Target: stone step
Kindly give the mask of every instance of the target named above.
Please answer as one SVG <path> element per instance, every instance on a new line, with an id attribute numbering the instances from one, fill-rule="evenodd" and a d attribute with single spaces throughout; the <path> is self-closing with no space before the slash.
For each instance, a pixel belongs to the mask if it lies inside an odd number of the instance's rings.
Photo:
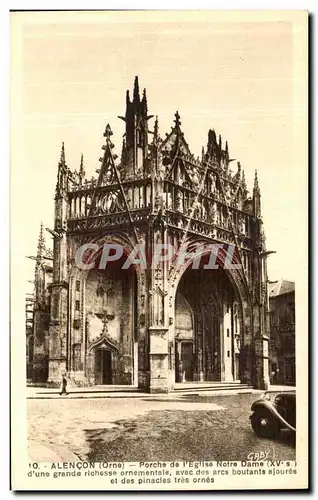
<path id="1" fill-rule="evenodd" d="M 206 391 L 234 391 L 236 392 L 242 390 L 253 390 L 253 386 L 248 384 L 244 384 L 232 382 L 214 382 L 216 383 L 210 382 L 212 383 L 201 383 L 193 384 L 181 383 L 174 386 L 174 391 L 185 391 L 189 392 Z"/>

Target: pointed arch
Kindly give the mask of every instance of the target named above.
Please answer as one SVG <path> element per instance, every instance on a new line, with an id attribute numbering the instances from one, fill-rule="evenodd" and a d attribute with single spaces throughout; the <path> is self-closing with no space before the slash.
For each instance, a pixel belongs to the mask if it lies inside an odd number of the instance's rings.
<path id="1" fill-rule="evenodd" d="M 88 351 L 92 352 L 93 350 L 103 348 L 108 349 L 114 351 L 118 354 L 118 348 L 115 343 L 111 340 L 110 341 L 109 337 L 104 334 L 102 334 L 99 338 L 95 339 L 88 347 Z"/>

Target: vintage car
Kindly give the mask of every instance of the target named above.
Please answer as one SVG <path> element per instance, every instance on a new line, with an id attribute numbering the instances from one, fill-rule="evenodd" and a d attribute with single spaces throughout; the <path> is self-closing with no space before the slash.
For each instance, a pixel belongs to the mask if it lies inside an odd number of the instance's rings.
<path id="1" fill-rule="evenodd" d="M 252 404 L 251 409 L 253 412 L 250 418 L 252 427 L 257 436 L 262 437 L 269 437 L 269 438 L 277 436 L 281 430 L 286 429 L 292 432 L 296 432 L 296 394 L 294 390 L 289 392 L 282 392 L 276 395 L 272 401 L 269 394 L 265 392 L 261 397 Z"/>

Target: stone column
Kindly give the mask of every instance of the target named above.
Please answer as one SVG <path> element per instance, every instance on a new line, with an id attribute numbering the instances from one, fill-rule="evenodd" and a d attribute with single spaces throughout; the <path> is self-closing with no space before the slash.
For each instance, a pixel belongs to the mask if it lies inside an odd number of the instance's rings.
<path id="1" fill-rule="evenodd" d="M 154 187 L 154 202 L 153 211 L 149 234 L 148 249 L 152 258 L 151 267 L 149 274 L 148 294 L 149 302 L 149 370 L 150 374 L 149 389 L 150 393 L 167 393 L 171 388 L 171 379 L 169 371 L 169 309 L 168 286 L 168 271 L 171 258 L 167 249 L 167 231 L 165 223 L 163 189 L 163 183 L 159 180 Z"/>
<path id="2" fill-rule="evenodd" d="M 178 383 L 182 382 L 183 378 L 183 367 L 181 357 L 181 341 L 176 341 L 175 345 L 176 353 L 175 362 L 176 382 Z"/>
<path id="3" fill-rule="evenodd" d="M 149 327 L 150 341 L 150 354 L 149 352 L 150 360 L 150 393 L 168 393 L 170 388 L 168 372 L 169 368 L 168 363 L 168 328 L 158 327 Z"/>
<path id="4" fill-rule="evenodd" d="M 223 376 L 222 380 L 227 381 L 233 381 L 232 366 L 232 330 L 231 311 L 231 307 L 226 302 L 223 307 L 223 326 L 221 335 L 222 335 L 223 344 L 222 348 L 223 356 Z"/>
<path id="5" fill-rule="evenodd" d="M 270 384 L 269 377 L 269 356 L 268 351 L 269 339 L 263 326 L 265 321 L 264 308 L 261 306 L 254 306 L 254 351 L 255 355 L 254 360 L 254 378 L 253 382 L 255 387 L 263 390 L 267 390 Z"/>
<path id="6" fill-rule="evenodd" d="M 252 307 L 247 301 L 243 301 L 240 311 L 240 343 L 239 362 L 239 366 L 240 382 L 247 384 L 253 384 L 253 367 L 254 359 L 253 336 L 253 312 Z"/>
<path id="7" fill-rule="evenodd" d="M 59 385 L 62 372 L 67 372 L 67 323 L 68 301 L 68 295 L 67 284 L 58 284 L 54 285 L 51 285 L 51 317 L 49 331 L 49 371 L 47 384 L 53 386 Z"/>
<path id="8" fill-rule="evenodd" d="M 203 348 L 199 347 L 197 357 L 198 355 L 198 372 L 199 380 L 200 382 L 204 381 L 203 366 L 203 354 L 202 349 Z"/>
<path id="9" fill-rule="evenodd" d="M 136 315 L 137 315 L 136 322 L 138 346 L 138 361 L 137 366 L 135 360 L 135 368 L 137 372 L 137 376 L 138 386 L 140 389 L 147 390 L 150 384 L 149 371 L 149 339 L 148 331 L 149 319 L 149 299 L 148 292 L 149 280 L 145 271 L 146 270 L 139 270 L 137 275 L 138 285 Z"/>
<path id="10" fill-rule="evenodd" d="M 68 345 L 67 338 L 68 316 L 68 244 L 66 235 L 67 223 L 67 215 L 69 211 L 68 199 L 66 191 L 66 187 L 64 145 L 63 144 L 59 169 L 57 189 L 55 199 L 55 217 L 54 230 L 57 234 L 54 236 L 53 255 L 53 280 L 50 286 L 51 294 L 51 308 L 49 332 L 49 362 L 48 385 L 56 385 L 60 383 L 61 379 L 61 373 L 68 369 L 67 362 L 67 353 Z"/>

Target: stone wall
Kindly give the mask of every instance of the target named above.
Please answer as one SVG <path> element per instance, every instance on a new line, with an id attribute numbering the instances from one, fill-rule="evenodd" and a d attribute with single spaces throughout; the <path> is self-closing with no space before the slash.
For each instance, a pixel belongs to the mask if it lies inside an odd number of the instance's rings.
<path id="1" fill-rule="evenodd" d="M 85 300 L 83 304 L 84 310 L 86 332 L 81 346 L 85 353 L 86 378 L 89 384 L 100 384 L 103 379 L 96 376 L 97 363 L 95 353 L 97 349 L 105 349 L 111 351 L 111 376 L 112 384 L 133 384 L 134 378 L 134 281 L 132 272 L 119 271 L 107 272 L 93 269 L 89 272 L 85 286 Z"/>

